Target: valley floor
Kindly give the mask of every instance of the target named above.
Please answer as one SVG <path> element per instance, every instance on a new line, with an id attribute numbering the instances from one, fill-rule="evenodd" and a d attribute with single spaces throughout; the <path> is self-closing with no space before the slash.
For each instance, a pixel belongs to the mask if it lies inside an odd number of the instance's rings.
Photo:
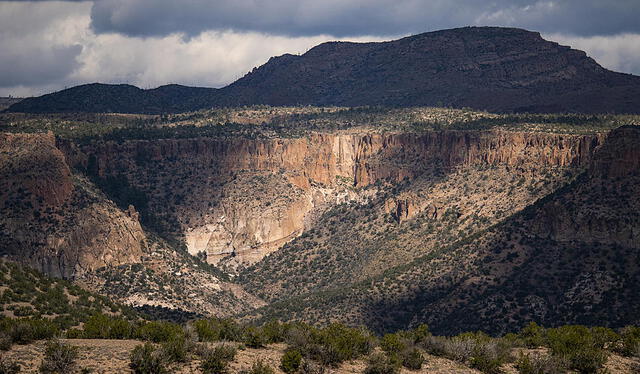
<path id="1" fill-rule="evenodd" d="M 144 343 L 136 340 L 80 339 L 63 339 L 64 342 L 79 348 L 79 357 L 77 361 L 77 371 L 87 368 L 93 374 L 134 373 L 129 367 L 129 354 L 135 347 Z M 286 344 L 273 344 L 261 349 L 252 349 L 248 348 L 239 350 L 234 360 L 229 365 L 229 373 L 240 373 L 244 370 L 249 370 L 254 363 L 260 360 L 273 368 L 276 374 L 285 374 L 279 367 L 280 360 L 286 348 Z M 43 358 L 46 341 L 39 341 L 28 345 L 14 345 L 11 350 L 1 355 L 4 359 L 20 364 L 21 369 L 20 373 L 38 373 L 38 368 Z M 419 373 L 440 374 L 465 374 L 480 373 L 480 371 L 469 368 L 457 362 L 440 357 L 425 354 L 425 362 L 421 370 L 413 371 L 402 367 L 401 374 Z M 605 366 L 609 374 L 628 374 L 636 373 L 640 364 L 640 358 L 627 358 L 611 354 Z M 338 368 L 330 369 L 328 373 L 342 374 L 363 373 L 367 363 L 363 360 L 355 360 L 341 364 Z M 170 368 L 170 373 L 187 374 L 202 373 L 199 360 L 195 357 L 189 363 L 175 364 Z M 503 366 L 505 374 L 518 373 L 510 364 Z M 219 343 L 207 343 L 213 345 Z"/>

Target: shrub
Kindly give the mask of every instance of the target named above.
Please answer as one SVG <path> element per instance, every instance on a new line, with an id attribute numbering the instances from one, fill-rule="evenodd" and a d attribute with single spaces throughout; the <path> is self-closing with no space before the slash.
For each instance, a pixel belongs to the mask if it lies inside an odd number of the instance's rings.
<path id="1" fill-rule="evenodd" d="M 260 348 L 264 347 L 267 342 L 267 340 L 263 333 L 263 331 L 254 327 L 250 326 L 245 329 L 243 338 L 243 342 L 247 347 L 252 348 Z"/>
<path id="2" fill-rule="evenodd" d="M 407 349 L 407 345 L 403 338 L 399 334 L 385 334 L 380 342 L 380 346 L 383 351 L 390 353 L 398 353 L 403 351 Z"/>
<path id="3" fill-rule="evenodd" d="M 422 365 L 424 362 L 424 357 L 420 351 L 415 348 L 405 350 L 399 355 L 402 360 L 402 365 L 408 369 L 414 370 L 418 370 L 422 369 Z"/>
<path id="4" fill-rule="evenodd" d="M 400 369 L 400 364 L 398 359 L 392 355 L 390 356 L 381 353 L 377 353 L 372 355 L 369 359 L 368 364 L 363 374 L 394 374 L 398 373 Z"/>
<path id="5" fill-rule="evenodd" d="M 515 363 L 515 367 L 520 374 L 562 374 L 566 372 L 566 365 L 562 360 L 552 356 L 539 354 L 537 355 L 526 355 L 521 353 Z"/>
<path id="6" fill-rule="evenodd" d="M 269 366 L 270 365 L 264 363 L 262 360 L 257 360 L 259 361 L 254 362 L 250 370 L 246 370 L 241 372 L 243 374 L 275 374 L 275 373 L 274 369 Z"/>
<path id="7" fill-rule="evenodd" d="M 281 359 L 281 363 L 280 367 L 285 373 L 290 374 L 297 372 L 300 367 L 302 360 L 302 354 L 298 350 L 292 349 L 294 350 L 287 350 L 284 354 Z"/>
<path id="8" fill-rule="evenodd" d="M 77 337 L 81 336 L 90 339 L 127 339 L 135 337 L 135 326 L 130 322 L 124 319 L 111 317 L 101 313 L 99 313 L 91 316 L 84 325 L 80 336 L 80 333 L 73 332 L 72 336 Z M 68 336 L 72 330 L 67 331 L 67 336 Z"/>
<path id="9" fill-rule="evenodd" d="M 210 319 L 204 319 L 193 322 L 193 325 L 200 341 L 207 341 L 211 342 L 216 341 L 240 341 L 242 337 L 242 329 L 236 322 L 230 319 L 221 319 L 214 318 Z"/>
<path id="10" fill-rule="evenodd" d="M 42 373 L 48 374 L 59 373 L 70 373 L 74 369 L 76 360 L 78 356 L 77 348 L 67 344 L 63 343 L 58 340 L 53 340 L 46 343 L 44 358 L 38 370 Z"/>
<path id="11" fill-rule="evenodd" d="M 428 328 L 428 325 L 424 324 L 420 324 L 416 329 L 410 331 L 410 336 L 413 340 L 413 344 L 418 344 L 422 343 L 428 339 L 431 335 L 431 334 Z"/>
<path id="12" fill-rule="evenodd" d="M 518 335 L 523 341 L 526 347 L 531 348 L 536 348 L 545 345 L 545 329 L 534 322 L 531 322 L 521 330 Z"/>
<path id="13" fill-rule="evenodd" d="M 237 351 L 235 347 L 227 345 L 221 345 L 205 352 L 201 365 L 201 368 L 204 374 L 223 374 L 227 372 L 227 364 L 235 358 Z"/>
<path id="14" fill-rule="evenodd" d="M 6 351 L 10 349 L 13 343 L 12 337 L 8 334 L 4 332 L 0 333 L 0 350 Z"/>
<path id="15" fill-rule="evenodd" d="M 5 357 L 0 357 L 0 374 L 15 374 L 19 373 L 21 369 L 20 365 L 12 361 L 10 361 L 4 358 Z"/>
<path id="16" fill-rule="evenodd" d="M 284 342 L 287 336 L 289 330 L 290 324 L 283 324 L 278 321 L 274 320 L 263 325 L 262 328 L 263 333 L 268 343 L 277 343 Z"/>
<path id="17" fill-rule="evenodd" d="M 139 338 L 156 343 L 167 342 L 176 339 L 180 339 L 185 335 L 180 325 L 168 322 L 159 322 L 155 321 L 146 323 L 137 329 L 136 334 Z"/>
<path id="18" fill-rule="evenodd" d="M 628 326 L 621 330 L 620 335 L 620 342 L 615 348 L 616 352 L 628 357 L 633 356 L 640 357 L 640 327 Z"/>
<path id="19" fill-rule="evenodd" d="M 505 341 L 498 339 L 493 339 L 488 341 L 484 340 L 479 340 L 475 342 L 475 344 L 470 362 L 470 366 L 488 374 L 496 374 L 502 372 L 501 366 L 510 359 L 510 346 Z"/>
<path id="20" fill-rule="evenodd" d="M 302 364 L 300 368 L 300 372 L 303 374 L 324 374 L 326 370 L 324 366 L 323 366 L 318 363 L 311 360 L 303 360 Z"/>
<path id="21" fill-rule="evenodd" d="M 595 346 L 600 349 L 604 349 L 610 347 L 614 343 L 620 340 L 620 336 L 611 329 L 604 327 L 592 327 L 590 330 Z"/>
<path id="22" fill-rule="evenodd" d="M 193 343 L 182 336 L 178 337 L 175 337 L 168 341 L 162 344 L 160 348 L 162 356 L 169 362 L 187 362 L 189 358 L 189 354 L 193 349 Z"/>
<path id="23" fill-rule="evenodd" d="M 341 362 L 357 358 L 370 353 L 373 347 L 373 340 L 370 334 L 364 330 L 360 329 L 349 328 L 341 324 L 333 324 L 321 330 L 320 330 L 315 339 L 320 348 L 316 353 L 318 353 L 317 357 L 320 362 L 331 365 L 335 365 Z"/>
<path id="24" fill-rule="evenodd" d="M 595 373 L 603 366 L 607 359 L 607 353 L 598 346 L 590 330 L 583 326 L 565 326 L 554 329 L 547 330 L 547 340 L 552 354 L 567 361 L 570 368 L 582 373 Z"/>
<path id="25" fill-rule="evenodd" d="M 153 344 L 147 342 L 143 345 L 139 345 L 133 349 L 130 355 L 130 367 L 135 374 L 162 374 L 167 373 L 166 363 L 162 353 L 154 348 Z"/>
<path id="26" fill-rule="evenodd" d="M 424 362 L 424 358 L 421 352 L 418 349 L 414 348 L 412 349 L 408 349 L 402 352 L 400 355 L 402 361 L 402 365 L 407 368 L 413 370 L 420 370 Z"/>

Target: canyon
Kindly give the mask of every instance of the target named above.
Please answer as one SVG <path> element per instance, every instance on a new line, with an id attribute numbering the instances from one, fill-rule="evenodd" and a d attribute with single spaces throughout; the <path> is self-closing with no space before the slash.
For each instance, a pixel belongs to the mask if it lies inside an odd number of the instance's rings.
<path id="1" fill-rule="evenodd" d="M 338 320 L 380 331 L 413 326 L 426 320 L 436 332 L 478 329 L 500 333 L 533 318 L 552 326 L 555 320 L 622 326 L 633 322 L 632 283 L 638 274 L 634 267 L 620 267 L 621 261 L 636 263 L 638 234 L 633 185 L 639 160 L 636 148 L 637 115 L 506 115 L 442 108 L 289 108 L 253 107 L 197 112 L 170 116 L 92 115 L 0 115 L 2 191 L 2 255 L 48 274 L 69 279 L 85 288 L 156 315 L 179 319 L 197 316 L 239 316 L 248 320 L 293 319 L 324 323 Z M 610 316 L 602 307 L 613 300 L 620 312 Z M 541 273 L 559 284 L 555 287 L 542 287 Z"/>

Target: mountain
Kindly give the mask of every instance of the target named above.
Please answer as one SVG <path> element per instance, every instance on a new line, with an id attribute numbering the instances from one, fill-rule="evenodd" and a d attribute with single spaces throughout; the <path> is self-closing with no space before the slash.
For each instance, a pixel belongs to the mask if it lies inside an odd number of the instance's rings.
<path id="1" fill-rule="evenodd" d="M 491 27 L 468 27 L 426 33 L 388 42 L 370 43 L 329 42 L 317 46 L 300 56 L 288 54 L 274 58 L 237 81 L 221 89 L 194 88 L 174 85 L 144 91 L 133 86 L 92 84 L 72 88 L 44 96 L 26 99 L 11 106 L 8 111 L 37 113 L 72 112 L 173 113 L 213 107 L 231 107 L 260 104 L 275 105 L 355 106 L 378 105 L 397 107 L 430 106 L 466 107 L 497 112 L 539 112 L 636 113 L 640 112 L 640 77 L 610 71 L 603 68 L 583 52 L 545 40 L 537 33 L 520 29 Z"/>

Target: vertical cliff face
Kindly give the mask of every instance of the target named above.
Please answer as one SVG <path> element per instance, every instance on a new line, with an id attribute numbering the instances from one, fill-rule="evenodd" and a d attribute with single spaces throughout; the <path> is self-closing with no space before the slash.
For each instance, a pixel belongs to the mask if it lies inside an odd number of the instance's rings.
<path id="1" fill-rule="evenodd" d="M 141 254 L 141 242 L 145 237 L 136 218 L 119 210 L 83 178 L 72 174 L 61 151 L 56 148 L 55 139 L 52 134 L 0 134 L 0 208 L 2 215 L 0 222 L 0 253 L 30 265 L 51 275 L 72 278 L 104 266 L 138 261 Z"/>
<path id="2" fill-rule="evenodd" d="M 79 149 L 69 146 L 61 147 L 75 163 L 102 179 L 123 175 L 128 182 L 147 197 L 149 211 L 167 222 L 174 222 L 170 229 L 184 240 L 191 254 L 205 254 L 210 262 L 253 263 L 302 233 L 322 211 L 340 202 L 355 200 L 364 201 L 375 189 L 361 189 L 382 180 L 394 183 L 420 175 L 429 170 L 450 170 L 459 166 L 480 165 L 498 165 L 531 170 L 547 167 L 583 167 L 602 139 L 597 136 L 581 136 L 495 131 L 443 131 L 419 133 L 331 133 L 316 133 L 300 138 L 255 139 L 241 138 L 217 139 L 213 138 L 132 140 L 121 143 L 107 142 L 86 145 Z M 395 209 L 398 215 L 408 216 L 428 207 L 409 201 L 401 201 Z"/>
<path id="3" fill-rule="evenodd" d="M 599 148 L 583 177 L 584 181 L 578 184 L 570 191 L 544 206 L 544 212 L 534 224 L 535 230 L 539 235 L 561 241 L 570 241 L 579 240 L 594 243 L 602 243 L 636 249 L 640 242 L 640 224 L 635 213 L 640 207 L 640 200 L 637 193 L 637 183 L 640 176 L 640 129 L 636 126 L 617 128 L 611 132 L 603 146 Z M 567 209 L 567 201 L 572 202 L 571 209 Z"/>

